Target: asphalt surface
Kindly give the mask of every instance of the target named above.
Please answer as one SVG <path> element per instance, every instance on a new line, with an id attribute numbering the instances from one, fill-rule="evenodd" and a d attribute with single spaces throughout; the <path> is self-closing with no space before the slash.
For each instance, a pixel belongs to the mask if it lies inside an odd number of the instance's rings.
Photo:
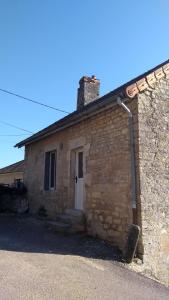
<path id="1" fill-rule="evenodd" d="M 135 300 L 140 299 L 151 300 L 169 300 L 169 289 L 158 283 L 142 276 L 123 267 L 118 261 L 120 257 L 118 251 L 100 241 L 82 235 L 66 236 L 54 233 L 44 226 L 42 222 L 33 219 L 28 217 L 24 218 L 11 216 L 4 216 L 0 215 L 0 300 L 10 300 L 31 299 L 46 300 L 61 299 L 71 300 L 82 299 L 93 300 L 97 299 L 114 300 Z"/>

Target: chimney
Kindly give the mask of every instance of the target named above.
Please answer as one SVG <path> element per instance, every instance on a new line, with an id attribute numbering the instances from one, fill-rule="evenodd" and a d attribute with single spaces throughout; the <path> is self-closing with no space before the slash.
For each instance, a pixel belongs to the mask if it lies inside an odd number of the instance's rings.
<path id="1" fill-rule="evenodd" d="M 100 80 L 96 79 L 96 76 L 92 75 L 94 76 L 90 77 L 85 76 L 80 79 L 79 84 L 77 100 L 77 110 L 81 109 L 86 105 L 92 102 L 98 98 L 99 96 L 100 84 Z"/>

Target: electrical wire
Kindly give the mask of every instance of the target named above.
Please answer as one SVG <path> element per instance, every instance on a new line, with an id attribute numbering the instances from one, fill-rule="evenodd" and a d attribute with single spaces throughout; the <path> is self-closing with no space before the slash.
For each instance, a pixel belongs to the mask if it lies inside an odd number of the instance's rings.
<path id="1" fill-rule="evenodd" d="M 6 137 L 11 137 L 22 136 L 26 136 L 30 134 L 28 133 L 26 134 L 0 134 L 0 137 L 3 137 L 1 136 Z"/>
<path id="2" fill-rule="evenodd" d="M 12 92 L 7 90 L 3 89 L 0 88 L 0 92 L 1 91 L 3 92 L 11 95 L 22 99 L 33 103 L 36 104 L 43 106 L 47 108 L 48 108 L 61 112 L 68 114 L 70 113 L 66 111 L 61 109 L 56 108 L 52 106 L 50 106 L 41 102 L 28 98 L 18 94 Z"/>
<path id="3" fill-rule="evenodd" d="M 32 134 L 34 133 L 30 131 L 20 127 L 14 125 L 10 123 L 5 122 L 0 120 L 0 123 L 14 128 L 27 132 L 30 134 Z"/>

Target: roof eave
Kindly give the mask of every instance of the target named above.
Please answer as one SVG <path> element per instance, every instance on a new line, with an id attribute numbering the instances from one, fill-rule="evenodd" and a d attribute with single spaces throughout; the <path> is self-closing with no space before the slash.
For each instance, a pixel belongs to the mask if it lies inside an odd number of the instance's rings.
<path id="1" fill-rule="evenodd" d="M 79 123 L 84 120 L 88 119 L 90 117 L 99 113 L 104 110 L 109 108 L 110 107 L 117 105 L 116 101 L 115 101 L 118 96 L 120 96 L 124 98 L 124 96 L 122 93 L 118 93 L 115 95 L 111 96 L 111 92 L 95 101 L 95 103 L 91 103 L 94 105 L 88 105 L 88 108 L 87 106 L 81 111 L 80 112 L 76 111 L 68 116 L 70 116 L 70 118 L 61 126 L 59 126 L 50 131 L 34 137 L 33 136 L 16 144 L 15 147 L 21 148 L 22 147 L 40 140 L 45 138 L 55 133 L 75 125 Z M 108 100 L 104 102 L 101 102 L 97 100 L 102 100 L 106 98 Z M 58 124 L 61 120 L 62 122 L 62 119 L 58 121 Z M 72 114 L 72 118 L 71 120 L 71 116 Z"/>

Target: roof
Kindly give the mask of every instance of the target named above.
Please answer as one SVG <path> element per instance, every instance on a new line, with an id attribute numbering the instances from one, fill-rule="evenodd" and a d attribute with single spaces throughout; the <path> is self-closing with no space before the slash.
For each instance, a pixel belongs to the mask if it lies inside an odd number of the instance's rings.
<path id="1" fill-rule="evenodd" d="M 6 167 L 0 169 L 0 174 L 12 173 L 17 172 L 23 172 L 24 170 L 25 165 L 25 161 L 23 160 L 21 161 L 20 161 Z"/>
<path id="2" fill-rule="evenodd" d="M 65 117 L 47 127 L 28 138 L 16 144 L 15 147 L 21 147 L 37 141 L 57 132 L 74 125 L 89 117 L 90 116 L 95 114 L 106 107 L 118 104 L 116 101 L 117 96 L 120 96 L 124 98 L 133 98 L 140 92 L 144 91 L 147 87 L 152 85 L 155 82 L 165 76 L 169 73 L 169 60 L 166 61 L 152 69 L 124 84 L 109 93 L 86 105 L 80 110 L 77 110 Z"/>

